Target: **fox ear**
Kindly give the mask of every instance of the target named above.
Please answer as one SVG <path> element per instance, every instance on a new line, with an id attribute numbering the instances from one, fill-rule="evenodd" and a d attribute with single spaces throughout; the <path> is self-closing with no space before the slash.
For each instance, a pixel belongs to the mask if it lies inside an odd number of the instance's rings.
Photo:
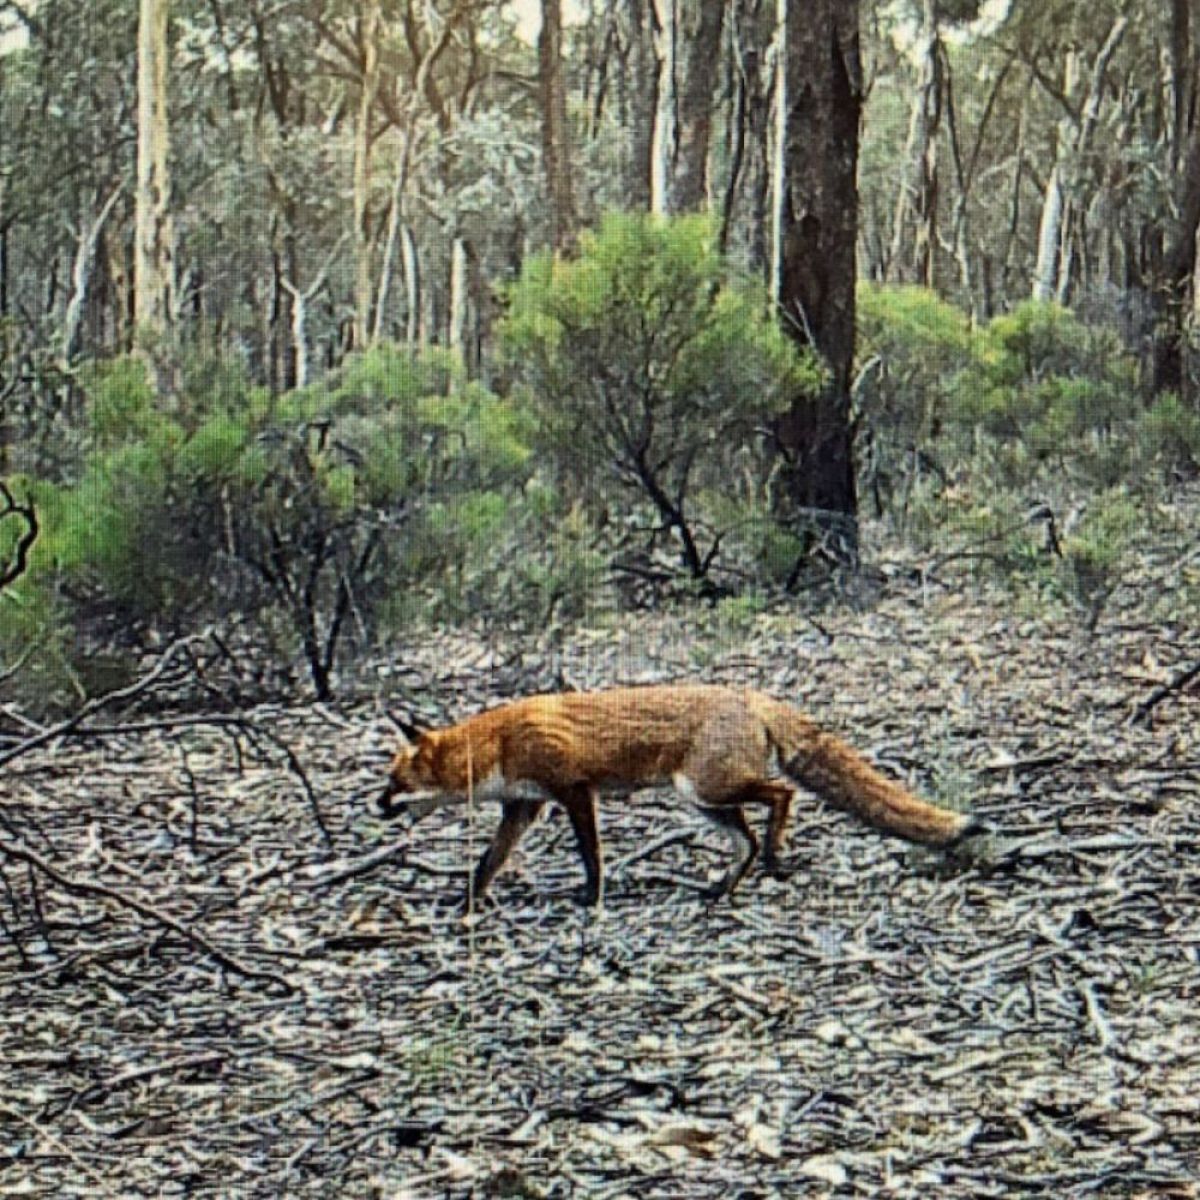
<path id="1" fill-rule="evenodd" d="M 415 743 L 428 731 L 428 727 L 417 724 L 394 713 L 388 713 L 391 720 L 409 742 Z"/>

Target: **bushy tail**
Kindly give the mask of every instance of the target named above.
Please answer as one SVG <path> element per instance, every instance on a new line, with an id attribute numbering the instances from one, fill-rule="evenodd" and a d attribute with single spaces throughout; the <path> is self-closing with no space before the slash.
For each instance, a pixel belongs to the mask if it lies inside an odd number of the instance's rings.
<path id="1" fill-rule="evenodd" d="M 815 793 L 832 806 L 855 814 L 878 829 L 915 842 L 939 846 L 950 845 L 981 829 L 978 821 L 971 816 L 945 809 L 924 801 L 879 772 L 846 743 L 832 734 L 824 733 L 810 719 L 791 707 L 776 703 L 763 715 L 768 735 L 777 750 L 782 770 L 799 785 Z"/>

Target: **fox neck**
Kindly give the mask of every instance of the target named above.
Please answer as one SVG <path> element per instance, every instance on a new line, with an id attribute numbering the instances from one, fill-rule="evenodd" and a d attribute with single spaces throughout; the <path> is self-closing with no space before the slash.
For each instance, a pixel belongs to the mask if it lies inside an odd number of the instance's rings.
<path id="1" fill-rule="evenodd" d="M 442 748 L 442 755 L 438 773 L 447 789 L 463 794 L 472 793 L 484 796 L 492 792 L 500 792 L 505 782 L 502 773 L 497 751 L 493 741 L 471 736 L 470 730 L 465 727 L 454 732 L 459 735 L 448 739 Z"/>

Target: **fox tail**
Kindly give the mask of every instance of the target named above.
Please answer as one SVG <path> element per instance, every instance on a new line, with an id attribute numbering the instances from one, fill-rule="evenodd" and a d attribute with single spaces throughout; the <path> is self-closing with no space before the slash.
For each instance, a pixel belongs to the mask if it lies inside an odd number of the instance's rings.
<path id="1" fill-rule="evenodd" d="M 833 807 L 850 812 L 876 828 L 914 842 L 946 847 L 983 830 L 978 818 L 930 804 L 879 772 L 847 743 L 821 729 L 806 716 L 787 705 L 775 703 L 763 715 L 769 739 L 777 753 L 782 771 L 793 781 L 822 798 Z"/>

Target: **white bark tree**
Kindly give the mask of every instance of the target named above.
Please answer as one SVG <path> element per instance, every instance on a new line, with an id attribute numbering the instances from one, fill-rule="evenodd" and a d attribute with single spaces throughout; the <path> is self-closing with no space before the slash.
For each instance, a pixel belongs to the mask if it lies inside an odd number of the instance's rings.
<path id="1" fill-rule="evenodd" d="M 170 199 L 168 92 L 168 0 L 140 0 L 137 54 L 137 149 L 134 250 L 134 321 L 138 331 L 156 344 L 167 331 L 173 316 L 174 235 Z"/>

